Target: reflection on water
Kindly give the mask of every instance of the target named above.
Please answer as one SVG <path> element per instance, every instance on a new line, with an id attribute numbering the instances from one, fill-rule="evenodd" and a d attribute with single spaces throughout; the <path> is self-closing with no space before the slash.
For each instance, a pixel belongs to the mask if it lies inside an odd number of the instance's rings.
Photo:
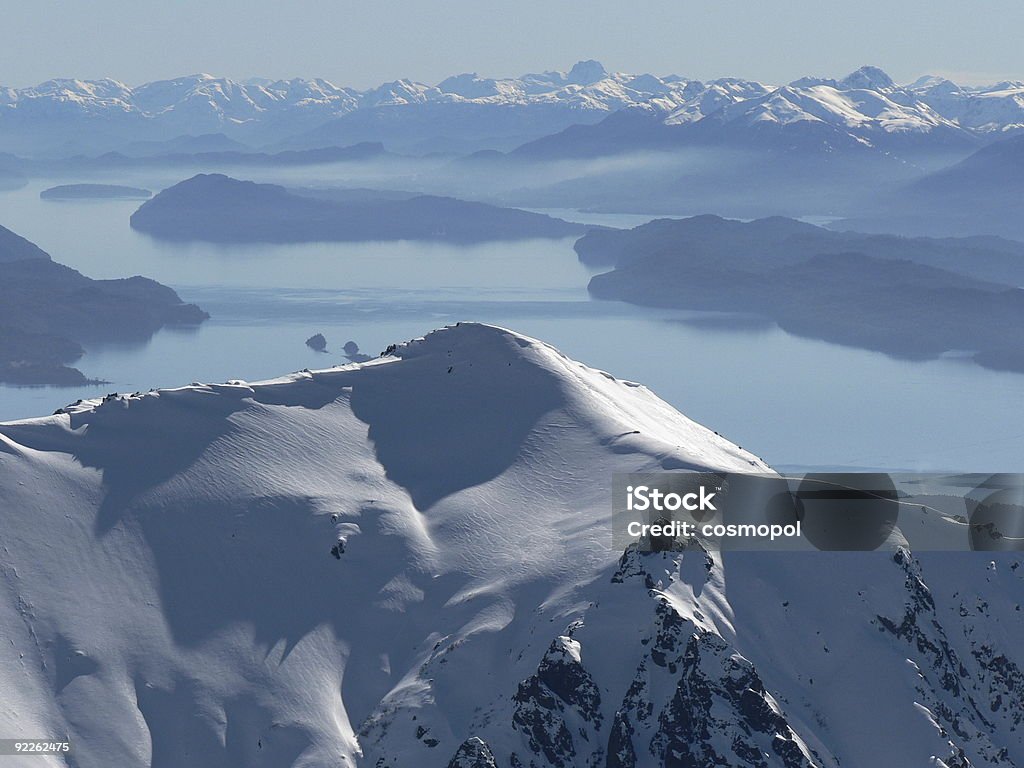
<path id="1" fill-rule="evenodd" d="M 634 308 L 614 302 L 589 302 L 585 287 L 591 273 L 577 262 L 570 240 L 499 243 L 465 247 L 423 243 L 315 244 L 229 248 L 206 245 L 165 246 L 129 230 L 128 217 L 138 204 L 132 201 L 41 202 L 37 194 L 47 183 L 0 195 L 0 223 L 40 244 L 57 259 L 97 278 L 145 274 L 171 285 L 210 312 L 214 318 L 195 332 L 162 331 L 146 346 L 94 346 L 77 366 L 88 376 L 112 381 L 108 386 L 74 389 L 0 387 L 0 420 L 41 415 L 78 398 L 204 381 L 271 378 L 295 370 L 345 363 L 340 347 L 352 339 L 368 354 L 458 319 L 497 323 L 549 341 L 570 355 L 616 375 L 644 383 L 692 418 L 707 424 L 776 465 L 889 467 L 911 469 L 952 468 L 975 471 L 1019 471 L 1024 439 L 1024 416 L 1019 408 L 1024 376 L 987 371 L 957 358 L 917 363 L 794 337 L 753 318 Z M 328 337 L 329 353 L 312 352 L 303 341 L 317 331 Z M 134 178 L 121 181 L 158 190 L 170 180 Z M 594 223 L 634 225 L 611 217 Z"/>

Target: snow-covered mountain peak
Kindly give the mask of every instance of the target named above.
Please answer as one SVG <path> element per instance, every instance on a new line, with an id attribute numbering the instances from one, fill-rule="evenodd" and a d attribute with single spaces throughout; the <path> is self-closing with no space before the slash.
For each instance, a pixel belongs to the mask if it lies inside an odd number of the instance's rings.
<path id="1" fill-rule="evenodd" d="M 625 83 L 628 88 L 640 93 L 659 94 L 667 94 L 678 88 L 677 84 L 683 82 L 681 79 L 671 82 L 654 76 L 649 74 L 643 74 L 630 77 Z"/>
<path id="2" fill-rule="evenodd" d="M 1004 80 L 998 82 L 987 88 L 977 89 L 978 90 L 987 90 L 996 92 L 1003 91 L 1018 91 L 1024 87 L 1024 81 L 1020 80 Z"/>
<path id="3" fill-rule="evenodd" d="M 463 322 L 394 347 L 368 363 L 294 374 L 266 382 L 191 386 L 80 404 L 48 418 L 0 424 L 0 624 L 1 730 L 71 740 L 77 765 L 301 766 L 330 765 L 445 768 L 727 765 L 775 768 L 940 764 L 996 768 L 1020 764 L 1024 681 L 1020 623 L 1011 621 L 1022 583 L 1016 553 L 961 553 L 916 561 L 910 553 L 772 553 L 709 551 L 693 542 L 654 554 L 612 548 L 609 481 L 613 473 L 688 468 L 765 469 L 754 457 L 687 419 L 642 387 L 576 363 L 541 341 L 498 327 Z"/>
<path id="4" fill-rule="evenodd" d="M 591 85 L 609 77 L 609 73 L 600 62 L 591 59 L 577 62 L 571 69 L 566 78 L 567 82 L 580 85 Z"/>
<path id="5" fill-rule="evenodd" d="M 429 86 L 406 79 L 399 79 L 379 86 L 364 93 L 361 100 L 364 105 L 373 107 L 404 105 L 426 102 L 427 98 L 426 94 L 432 90 Z"/>
<path id="6" fill-rule="evenodd" d="M 608 72 L 598 61 L 578 61 L 568 73 L 557 71 L 495 79 L 464 72 L 432 86 L 404 78 L 365 91 L 342 87 L 322 79 L 273 80 L 254 78 L 239 82 L 202 73 L 130 87 L 113 80 L 58 80 L 25 89 L 0 88 L 0 110 L 9 117 L 0 127 L 9 148 L 66 152 L 78 142 L 114 149 L 126 135 L 142 140 L 169 140 L 180 136 L 222 132 L 251 146 L 277 141 L 302 149 L 382 139 L 390 148 L 422 148 L 423 136 L 437 130 L 473 135 L 475 141 L 504 143 L 510 125 L 527 124 L 533 139 L 556 133 L 572 125 L 592 123 L 617 110 L 632 110 L 661 115 L 667 125 L 683 125 L 709 118 L 715 127 L 740 116 L 739 126 L 820 132 L 824 123 L 846 132 L 859 129 L 851 144 L 877 143 L 871 133 L 899 134 L 903 139 L 971 144 L 980 136 L 1024 127 L 1024 86 L 1011 80 L 989 87 L 962 87 L 942 78 L 923 78 L 902 89 L 877 67 L 863 67 L 844 78 L 804 77 L 782 87 L 738 78 L 720 78 L 706 82 L 647 73 Z M 775 107 L 757 113 L 759 99 L 776 92 Z M 740 102 L 750 102 L 751 114 L 731 108 Z M 451 146 L 447 137 L 436 137 L 440 146 Z"/>
<path id="7" fill-rule="evenodd" d="M 925 75 L 906 86 L 907 90 L 914 92 L 926 92 L 938 89 L 943 91 L 952 92 L 963 92 L 963 88 L 950 80 L 944 77 L 936 75 Z"/>
<path id="8" fill-rule="evenodd" d="M 382 584 L 409 568 L 421 574 L 461 573 L 461 589 L 506 592 L 536 579 L 552 579 L 552 589 L 611 566 L 620 554 L 611 548 L 611 474 L 671 469 L 768 470 L 757 458 L 683 416 L 646 389 L 572 361 L 547 344 L 499 327 L 469 323 L 446 328 L 392 348 L 368 363 L 297 373 L 271 381 L 190 386 L 79 403 L 50 417 L 0 425 L 0 485 L 6 498 L 0 512 L 44 508 L 34 525 L 53 515 L 75 520 L 69 551 L 101 545 L 110 533 L 150 522 L 171 526 L 158 538 L 199 524 L 197 535 L 215 549 L 230 547 L 239 524 L 259 538 L 291 519 L 300 526 L 288 535 L 296 556 L 322 558 L 325 564 L 347 551 L 346 562 L 387 558 L 373 567 L 392 572 Z M 306 624 L 301 609 L 295 619 L 282 613 L 257 632 L 268 637 L 294 637 Z M 41 472 L 60 476 L 41 497 L 30 478 Z M 374 598 L 404 605 L 421 584 Z M 177 632 L 194 635 L 197 628 L 178 626 Z"/>
<path id="9" fill-rule="evenodd" d="M 895 83 L 888 74 L 878 67 L 870 66 L 863 66 L 839 81 L 838 86 L 843 89 L 858 89 L 885 90 L 895 87 Z"/>
<path id="10" fill-rule="evenodd" d="M 179 427 L 172 414 L 180 407 L 203 409 L 203 404 L 214 405 L 214 415 L 286 404 L 303 409 L 339 409 L 369 426 L 369 444 L 376 461 L 419 510 L 424 510 L 453 494 L 498 477 L 516 464 L 524 445 L 555 429 L 569 441 L 582 440 L 578 450 L 634 457 L 628 464 L 635 470 L 720 468 L 738 471 L 767 471 L 759 459 L 683 416 L 640 384 L 625 382 L 574 361 L 547 344 L 502 328 L 478 323 L 459 323 L 391 348 L 374 361 L 318 371 L 306 371 L 268 382 L 201 385 L 79 402 L 50 418 L 5 426 L 0 431 L 29 445 L 68 440 L 69 452 L 83 455 L 92 441 L 104 439 L 106 426 L 81 430 L 81 426 L 117 424 L 116 434 L 135 428 L 157 434 Z"/>
<path id="11" fill-rule="evenodd" d="M 789 86 L 796 88 L 808 88 L 820 85 L 826 85 L 834 88 L 838 88 L 839 84 L 834 78 L 830 78 L 814 76 L 806 76 L 797 79 L 789 83 Z"/>
<path id="12" fill-rule="evenodd" d="M 129 92 L 129 87 L 121 82 L 107 78 L 96 80 L 82 80 L 74 78 L 58 78 L 46 81 L 37 86 L 36 90 L 41 94 L 65 92 L 74 92 L 91 96 L 104 97 L 113 94 L 121 94 Z"/>
<path id="13" fill-rule="evenodd" d="M 459 323 L 390 349 L 388 355 L 416 365 L 448 365 L 454 375 L 459 370 L 466 383 L 457 385 L 468 396 L 471 390 L 495 379 L 516 379 L 521 392 L 515 399 L 530 398 L 530 391 L 575 414 L 574 418 L 603 439 L 611 439 L 622 449 L 629 444 L 656 457 L 664 468 L 730 466 L 739 471 L 764 471 L 768 469 L 760 460 L 703 427 L 682 416 L 642 385 L 621 380 L 571 359 L 549 344 L 497 326 L 478 323 Z M 629 435 L 620 430 L 632 426 Z"/>
<path id="14" fill-rule="evenodd" d="M 436 86 L 440 92 L 453 94 L 470 99 L 491 97 L 500 93 L 497 80 L 489 78 L 481 78 L 475 73 L 465 73 L 447 78 Z"/>

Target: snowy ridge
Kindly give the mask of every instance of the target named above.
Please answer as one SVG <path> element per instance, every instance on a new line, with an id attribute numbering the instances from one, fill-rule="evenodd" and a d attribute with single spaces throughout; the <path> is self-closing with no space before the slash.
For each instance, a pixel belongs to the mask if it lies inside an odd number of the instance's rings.
<path id="1" fill-rule="evenodd" d="M 737 120 L 749 123 L 764 121 L 786 124 L 801 121 L 815 121 L 841 126 L 852 131 L 874 129 L 886 132 L 930 131 L 940 126 L 956 129 L 955 123 L 944 118 L 927 105 L 908 96 L 904 91 L 890 88 L 879 91 L 860 88 L 852 89 L 841 89 L 837 86 L 820 84 L 807 87 L 784 86 L 759 99 L 740 102 L 738 106 L 725 108 L 720 115 L 724 123 Z"/>
<path id="2" fill-rule="evenodd" d="M 962 127 L 981 133 L 995 133 L 1016 131 L 1024 127 L 1024 81 L 1005 81 L 986 87 L 962 87 L 944 78 L 923 77 L 908 87 L 919 99 Z"/>
<path id="3" fill-rule="evenodd" d="M 645 389 L 574 362 L 542 342 L 496 327 L 463 323 L 396 347 L 372 362 L 249 384 L 198 385 L 78 404 L 50 417 L 0 425 L 0 624 L 7 630 L 0 648 L 0 732 L 66 736 L 75 744 L 75 766 L 410 766 L 472 768 L 699 765 L 768 766 L 909 765 L 1010 766 L 1024 757 L 1018 721 L 1024 706 L 1021 623 L 1012 621 L 1024 581 L 1013 555 L 920 563 L 904 549 L 861 555 L 710 552 L 694 541 L 655 555 L 611 549 L 609 495 L 612 472 L 691 468 L 767 471 L 757 458 L 686 418 Z M 49 758 L 32 758 L 31 765 L 62 765 Z"/>
<path id="4" fill-rule="evenodd" d="M 684 77 L 607 72 L 597 61 L 578 62 L 569 72 L 547 72 L 497 80 L 466 72 L 433 85 L 402 79 L 363 91 L 333 84 L 325 79 L 253 80 L 242 82 L 200 74 L 131 87 L 114 80 L 54 80 L 29 88 L 0 88 L 0 130 L 19 136 L 33 125 L 44 127 L 46 135 L 77 126 L 140 139 L 222 132 L 259 142 L 298 136 L 359 110 L 442 110 L 424 115 L 428 124 L 446 109 L 509 107 L 534 110 L 557 110 L 557 115 L 544 112 L 538 129 L 561 130 L 569 117 L 576 114 L 576 122 L 591 122 L 618 110 L 635 109 L 653 112 L 668 125 L 690 124 L 712 117 L 719 124 L 739 126 L 817 122 L 869 137 L 871 133 L 927 136 L 936 131 L 966 138 L 1014 131 L 1024 127 L 1024 83 L 1005 82 L 982 88 L 961 87 L 941 78 L 925 77 L 907 86 L 896 85 L 882 70 L 866 66 L 841 79 L 806 77 L 782 87 L 729 77 L 704 82 Z M 503 118 L 496 112 L 497 123 L 484 123 L 493 131 Z"/>

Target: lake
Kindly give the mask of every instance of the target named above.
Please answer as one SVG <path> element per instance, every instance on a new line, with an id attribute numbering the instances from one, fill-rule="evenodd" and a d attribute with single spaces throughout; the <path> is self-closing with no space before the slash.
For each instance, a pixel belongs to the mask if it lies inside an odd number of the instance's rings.
<path id="1" fill-rule="evenodd" d="M 129 229 L 128 220 L 138 201 L 40 201 L 41 188 L 82 179 L 53 179 L 0 195 L 0 223 L 36 243 L 59 261 L 98 279 L 143 274 L 174 287 L 185 300 L 196 302 L 213 316 L 197 331 L 161 331 L 147 345 L 94 345 L 77 365 L 87 376 L 111 381 L 107 386 L 78 388 L 24 388 L 0 386 L 0 421 L 42 415 L 79 398 L 230 379 L 260 380 L 298 370 L 344 363 L 340 346 L 353 339 L 367 355 L 460 319 L 496 323 L 548 341 L 576 359 L 625 379 L 642 382 L 684 413 L 729 437 L 777 467 L 854 467 L 914 470 L 1019 471 L 1024 447 L 1024 375 L 989 371 L 959 359 L 911 362 L 792 336 L 774 327 L 679 311 L 651 310 L 589 299 L 585 288 L 591 272 L 577 261 L 570 239 L 460 246 L 411 242 L 238 246 L 160 243 Z M 103 180 L 158 190 L 183 176 L 161 171 Z M 633 227 L 645 217 L 581 214 L 578 221 Z M 318 331 L 327 337 L 330 353 L 315 353 L 303 341 Z"/>

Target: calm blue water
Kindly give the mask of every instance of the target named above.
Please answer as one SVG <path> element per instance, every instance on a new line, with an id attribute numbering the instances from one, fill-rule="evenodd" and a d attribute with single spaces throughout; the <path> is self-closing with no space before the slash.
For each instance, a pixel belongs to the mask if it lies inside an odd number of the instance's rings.
<path id="1" fill-rule="evenodd" d="M 77 365 L 88 376 L 111 381 L 107 386 L 79 389 L 0 387 L 0 421 L 45 414 L 77 398 L 205 381 L 270 378 L 299 369 L 343 363 L 339 348 L 352 339 L 368 354 L 460 319 L 501 324 L 551 342 L 577 359 L 621 377 L 643 382 L 687 415 L 714 428 L 775 465 L 848 466 L 1021 472 L 1024 453 L 1024 376 L 987 371 L 957 359 L 917 363 L 792 337 L 774 327 L 746 328 L 730 322 L 691 324 L 687 313 L 646 310 L 587 299 L 588 271 L 577 262 L 571 240 L 533 241 L 465 247 L 417 243 L 324 244 L 232 247 L 160 244 L 129 229 L 128 219 L 137 201 L 43 202 L 37 194 L 54 180 L 0 196 L 0 223 L 36 242 L 58 260 L 96 278 L 143 274 L 164 282 L 211 313 L 213 319 L 194 332 L 162 331 L 146 345 L 92 347 Z M 118 181 L 160 189 L 177 177 L 135 175 Z M 327 336 L 330 354 L 312 353 L 303 341 L 317 331 Z M 632 227 L 643 218 L 609 216 L 601 222 Z"/>

